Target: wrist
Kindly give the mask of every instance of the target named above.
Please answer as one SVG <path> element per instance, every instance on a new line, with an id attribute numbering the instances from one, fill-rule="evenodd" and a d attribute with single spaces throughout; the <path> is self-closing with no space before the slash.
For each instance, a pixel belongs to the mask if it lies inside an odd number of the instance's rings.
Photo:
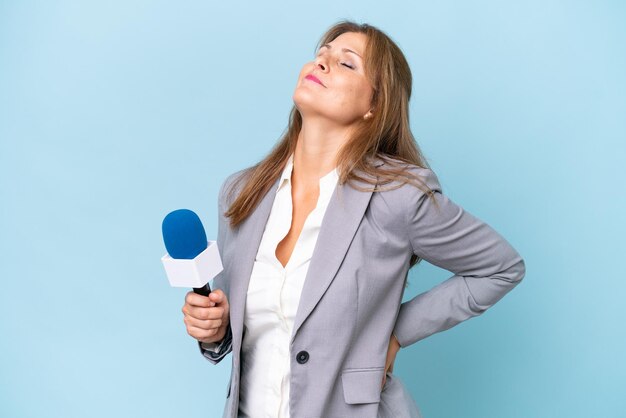
<path id="1" fill-rule="evenodd" d="M 397 338 L 393 332 L 392 334 L 392 339 L 394 343 L 398 350 L 401 348 L 402 348 Z"/>

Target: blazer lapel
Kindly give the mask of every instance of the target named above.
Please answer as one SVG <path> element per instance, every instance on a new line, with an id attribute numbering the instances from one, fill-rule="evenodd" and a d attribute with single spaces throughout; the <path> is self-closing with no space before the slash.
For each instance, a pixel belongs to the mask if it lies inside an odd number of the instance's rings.
<path id="1" fill-rule="evenodd" d="M 337 184 L 326 210 L 306 275 L 294 324 L 291 341 L 302 324 L 310 314 L 334 278 L 346 254 L 369 203 L 372 191 L 364 192 L 354 189 L 348 184 Z M 256 256 L 271 209 L 279 182 L 278 178 L 253 212 L 240 226 L 233 244 L 237 246 L 238 250 L 231 268 L 230 311 L 234 350 L 239 351 L 242 343 L 243 333 L 245 304 L 249 282 Z M 371 184 L 359 182 L 359 186 L 371 188 Z"/>
<path id="2" fill-rule="evenodd" d="M 326 209 L 304 282 L 291 336 L 291 344 L 301 325 L 311 313 L 318 302 L 335 277 L 367 208 L 372 195 L 371 191 L 364 192 L 354 189 L 348 184 L 340 185 L 338 183 Z M 371 184 L 359 183 L 361 187 L 373 187 Z"/>
<path id="3" fill-rule="evenodd" d="M 236 234 L 236 238 L 233 243 L 237 248 L 234 262 L 232 263 L 230 283 L 230 314 L 231 328 L 233 332 L 233 348 L 237 353 L 241 346 L 243 335 L 244 312 L 249 282 L 257 252 L 269 217 L 280 179 L 278 179 L 262 199 L 258 206 L 240 226 Z"/>

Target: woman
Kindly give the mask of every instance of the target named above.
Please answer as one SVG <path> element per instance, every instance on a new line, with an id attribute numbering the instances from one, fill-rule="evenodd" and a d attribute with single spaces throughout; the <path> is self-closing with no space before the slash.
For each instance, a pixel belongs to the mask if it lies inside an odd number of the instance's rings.
<path id="1" fill-rule="evenodd" d="M 220 189 L 218 244 L 225 269 L 214 280 L 212 293 L 207 297 L 188 292 L 183 309 L 188 334 L 198 340 L 201 353 L 214 365 L 232 351 L 233 355 L 231 378 L 228 385 L 224 417 L 357 417 L 362 418 L 420 416 L 417 407 L 392 372 L 397 350 L 484 312 L 520 282 L 525 273 L 524 260 L 500 234 L 443 195 L 438 179 L 421 154 L 409 128 L 410 69 L 400 49 L 388 36 L 373 26 L 343 20 L 329 29 L 321 38 L 315 59 L 302 67 L 293 96 L 294 104 L 287 132 L 270 154 L 256 165 L 229 175 Z M 455 273 L 452 277 L 409 301 L 401 303 L 409 268 L 422 259 Z"/>

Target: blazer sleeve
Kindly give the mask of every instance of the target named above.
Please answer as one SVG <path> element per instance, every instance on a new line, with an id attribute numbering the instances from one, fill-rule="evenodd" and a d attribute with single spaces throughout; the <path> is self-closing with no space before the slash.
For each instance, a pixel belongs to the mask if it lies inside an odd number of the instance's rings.
<path id="1" fill-rule="evenodd" d="M 198 340 L 198 345 L 201 353 L 207 360 L 214 364 L 219 363 L 226 355 L 232 351 L 232 331 L 229 323 L 225 337 L 220 342 L 210 343 L 203 343 Z M 226 185 L 230 177 L 225 180 L 220 189 L 218 196 L 218 236 L 216 241 L 221 255 L 225 244 L 226 228 L 228 228 L 227 219 L 223 214 L 225 210 L 224 199 L 224 194 Z M 226 268 L 213 279 L 212 291 L 216 289 L 222 289 L 227 296 L 231 295 L 229 292 L 230 284 L 227 277 Z"/>
<path id="2" fill-rule="evenodd" d="M 224 357 L 232 351 L 232 331 L 229 323 L 226 334 L 224 338 L 221 342 L 217 343 L 203 343 L 198 340 L 200 351 L 205 358 L 212 363 L 215 364 L 219 363 Z"/>
<path id="3" fill-rule="evenodd" d="M 415 186 L 409 185 L 405 200 L 406 228 L 413 253 L 432 264 L 455 273 L 446 280 L 401 305 L 393 331 L 401 346 L 405 347 L 438 332 L 444 331 L 469 318 L 480 315 L 516 286 L 525 275 L 525 263 L 519 253 L 494 229 L 456 204 L 442 192 L 438 178 L 432 170 L 419 167 L 417 173 L 431 190 L 438 206 L 433 203 L 432 198 Z"/>

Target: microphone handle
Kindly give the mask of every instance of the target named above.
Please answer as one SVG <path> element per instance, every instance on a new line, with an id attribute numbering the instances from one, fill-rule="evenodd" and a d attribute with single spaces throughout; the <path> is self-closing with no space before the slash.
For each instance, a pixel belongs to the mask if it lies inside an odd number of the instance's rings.
<path id="1" fill-rule="evenodd" d="M 193 291 L 197 294 L 208 297 L 208 296 L 211 291 L 209 283 L 207 281 L 206 285 L 200 288 L 193 288 Z"/>

